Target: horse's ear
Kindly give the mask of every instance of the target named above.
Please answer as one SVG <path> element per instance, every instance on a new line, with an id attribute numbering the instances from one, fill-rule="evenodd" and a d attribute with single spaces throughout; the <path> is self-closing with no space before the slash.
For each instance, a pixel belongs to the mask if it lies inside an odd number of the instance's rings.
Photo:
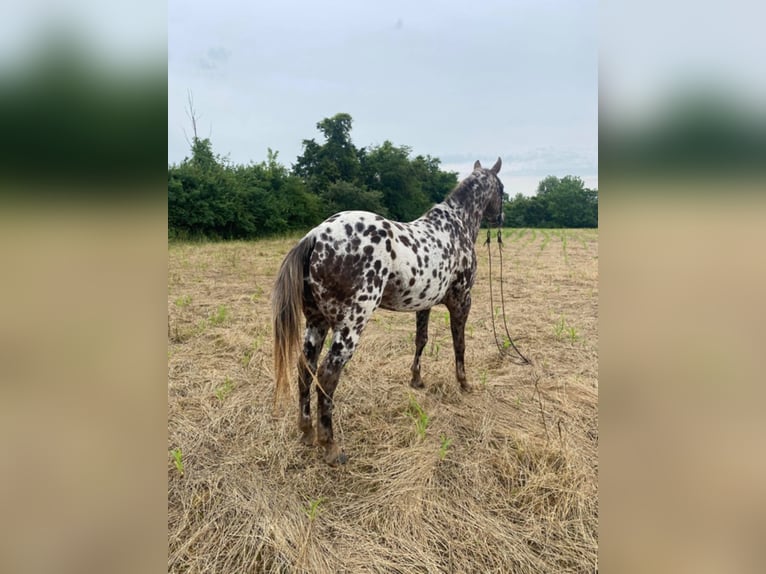
<path id="1" fill-rule="evenodd" d="M 490 171 L 491 171 L 495 174 L 499 173 L 501 166 L 502 162 L 500 157 L 498 157 L 498 159 L 494 166 L 492 167 Z"/>
<path id="2" fill-rule="evenodd" d="M 473 168 L 474 170 L 479 169 L 481 169 L 481 165 L 479 160 L 477 160 L 474 164 Z"/>

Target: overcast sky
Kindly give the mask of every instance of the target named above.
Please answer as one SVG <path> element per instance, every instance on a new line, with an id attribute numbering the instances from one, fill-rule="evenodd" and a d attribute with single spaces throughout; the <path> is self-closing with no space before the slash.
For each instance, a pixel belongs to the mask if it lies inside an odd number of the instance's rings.
<path id="1" fill-rule="evenodd" d="M 177 163 L 189 154 L 191 123 L 186 114 L 187 92 L 192 91 L 200 137 L 210 137 L 215 151 L 240 164 L 265 160 L 269 146 L 279 152 L 279 161 L 290 167 L 302 152 L 302 139 L 321 139 L 315 123 L 342 111 L 353 116 L 352 139 L 358 148 L 388 141 L 412 147 L 413 153 L 439 157 L 445 167 L 466 176 L 476 158 L 489 165 L 500 155 L 504 161 L 501 176 L 509 193 L 533 194 L 538 181 L 548 175 L 582 177 L 588 186 L 597 187 L 598 83 L 597 1 L 593 0 L 517 1 L 390 0 L 375 2 L 345 0 L 256 2 L 228 0 L 210 1 L 168 0 L 168 163 Z"/>

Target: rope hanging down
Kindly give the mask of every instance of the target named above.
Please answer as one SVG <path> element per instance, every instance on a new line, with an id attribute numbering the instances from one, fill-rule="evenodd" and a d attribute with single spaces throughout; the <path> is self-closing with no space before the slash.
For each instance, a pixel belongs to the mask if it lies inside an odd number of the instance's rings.
<path id="1" fill-rule="evenodd" d="M 521 353 L 515 344 L 509 332 L 506 320 L 503 286 L 502 229 L 497 229 L 497 239 L 500 262 L 500 289 L 503 324 L 505 330 L 506 340 L 521 360 L 520 362 L 512 355 L 506 345 L 499 342 L 496 332 L 494 306 L 492 287 L 491 241 L 491 233 L 488 227 L 485 244 L 488 248 L 489 266 L 490 301 L 493 333 L 496 345 L 501 355 L 509 359 L 517 364 L 531 364 L 529 360 Z"/>

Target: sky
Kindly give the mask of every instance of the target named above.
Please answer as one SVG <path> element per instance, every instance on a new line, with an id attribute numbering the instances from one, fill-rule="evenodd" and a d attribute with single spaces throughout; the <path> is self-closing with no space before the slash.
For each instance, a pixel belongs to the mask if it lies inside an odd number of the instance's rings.
<path id="1" fill-rule="evenodd" d="M 268 147 L 278 152 L 278 161 L 290 167 L 301 153 L 303 139 L 322 141 L 316 123 L 341 111 L 353 116 L 352 140 L 358 148 L 386 142 L 410 146 L 413 153 L 439 157 L 443 167 L 466 177 L 476 159 L 489 166 L 500 156 L 503 160 L 501 176 L 508 194 L 534 195 L 539 180 L 549 175 L 581 177 L 589 187 L 598 187 L 598 63 L 597 2 L 588 0 L 534 1 L 485 0 L 480 2 L 421 0 L 366 2 L 345 0 L 260 2 L 225 0 L 214 2 L 168 0 L 168 163 L 178 163 L 189 155 L 192 128 L 188 113 L 188 94 L 192 94 L 199 137 L 210 137 L 214 151 L 239 164 L 266 160 Z"/>

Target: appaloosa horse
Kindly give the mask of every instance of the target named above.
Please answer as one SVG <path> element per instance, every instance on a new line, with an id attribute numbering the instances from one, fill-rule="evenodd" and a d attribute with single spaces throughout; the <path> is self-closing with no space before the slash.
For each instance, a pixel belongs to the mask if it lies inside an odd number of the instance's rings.
<path id="1" fill-rule="evenodd" d="M 310 390 L 312 379 L 317 381 L 317 441 L 324 449 L 324 459 L 330 466 L 345 462 L 346 458 L 333 439 L 332 419 L 333 397 L 343 366 L 351 359 L 364 328 L 376 308 L 416 312 L 416 348 L 411 370 L 413 387 L 421 387 L 420 358 L 427 341 L 429 315 L 432 306 L 443 303 L 449 310 L 457 379 L 463 391 L 470 391 L 464 368 L 465 326 L 471 305 L 470 291 L 475 279 L 477 264 L 475 244 L 483 217 L 502 224 L 503 185 L 497 175 L 502 164 L 499 157 L 492 169 L 483 169 L 479 161 L 475 163 L 473 172 L 456 187 L 443 202 L 436 205 L 420 218 L 409 223 L 393 222 L 370 212 L 348 211 L 335 214 L 306 234 L 284 259 L 277 277 L 272 298 L 275 342 L 274 363 L 277 396 L 289 394 L 288 378 L 300 343 L 300 313 L 306 318 L 302 357 L 299 361 L 299 426 L 304 444 L 313 444 L 315 437 L 310 410 Z M 316 372 L 319 355 L 330 327 L 333 331 L 331 348 Z"/>

